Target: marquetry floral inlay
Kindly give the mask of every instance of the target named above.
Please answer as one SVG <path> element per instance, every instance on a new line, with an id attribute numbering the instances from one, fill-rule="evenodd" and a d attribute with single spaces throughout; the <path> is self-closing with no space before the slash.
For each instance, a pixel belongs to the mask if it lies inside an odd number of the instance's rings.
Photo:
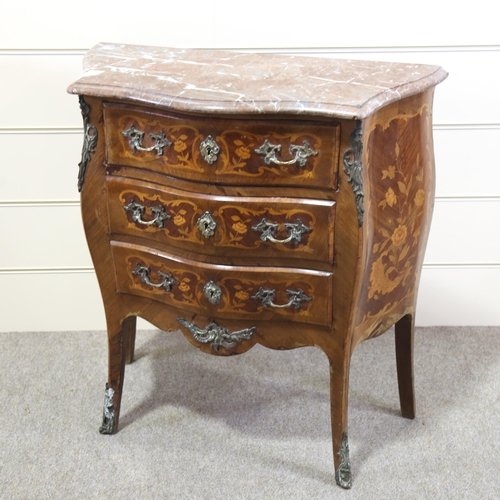
<path id="1" fill-rule="evenodd" d="M 296 178 L 314 178 L 315 167 L 320 160 L 322 141 L 317 135 L 309 132 L 300 132 L 280 133 L 258 125 L 254 132 L 238 130 L 224 129 L 217 123 L 212 127 L 177 124 L 175 120 L 167 119 L 163 123 L 153 117 L 140 113 L 120 114 L 118 121 L 117 138 L 122 144 L 122 155 L 126 157 L 142 157 L 147 161 L 158 161 L 176 169 L 201 173 L 208 172 L 233 176 L 260 177 L 269 175 L 281 177 L 292 175 Z M 262 145 L 265 140 L 281 145 L 280 159 L 289 160 L 294 157 L 289 151 L 290 145 L 301 145 L 306 141 L 319 155 L 309 157 L 303 168 L 296 165 L 266 165 L 262 156 L 255 153 L 255 149 Z M 161 130 L 171 144 L 159 155 L 143 151 L 131 150 L 127 140 L 119 131 L 128 129 L 132 126 L 144 133 L 146 137 Z M 220 153 L 213 165 L 208 166 L 201 156 L 199 147 L 208 134 L 212 135 L 220 148 Z"/>
<path id="2" fill-rule="evenodd" d="M 173 221 L 176 226 L 181 226 L 185 224 L 186 223 L 186 219 L 182 216 L 186 214 L 186 211 L 184 210 L 180 210 L 178 214 L 173 218 Z"/>
<path id="3" fill-rule="evenodd" d="M 148 226 L 139 224 L 133 220 L 129 212 L 123 211 L 121 216 L 127 218 L 127 224 L 129 228 L 134 228 L 141 231 L 152 232 L 163 232 L 173 239 L 178 240 L 189 241 L 198 245 L 204 245 L 205 242 L 197 228 L 196 221 L 203 212 L 194 201 L 183 199 L 169 199 L 158 194 L 149 195 L 139 191 L 131 190 L 127 190 L 120 193 L 119 198 L 121 206 L 124 206 L 132 201 L 139 203 L 147 208 L 146 212 L 150 211 L 151 207 L 155 207 L 162 206 L 170 218 L 166 220 L 161 228 L 154 226 Z"/>
<path id="4" fill-rule="evenodd" d="M 173 146 L 175 151 L 179 153 L 181 153 L 187 149 L 187 145 L 184 141 L 188 138 L 185 134 L 183 134 L 179 136 L 179 138 L 174 142 Z"/>
<path id="5" fill-rule="evenodd" d="M 236 146 L 238 146 L 235 150 L 235 154 L 240 158 L 243 160 L 249 159 L 251 155 L 251 152 L 249 148 L 245 146 L 241 140 L 237 140 L 233 141 Z"/>
<path id="6" fill-rule="evenodd" d="M 314 157 L 309 158 L 304 168 L 300 168 L 295 165 L 268 165 L 262 161 L 261 155 L 255 154 L 255 149 L 259 147 L 266 139 L 282 146 L 280 154 L 284 158 L 294 157 L 288 151 L 291 144 L 302 144 L 304 140 L 312 144 L 319 150 L 321 146 L 321 139 L 311 134 L 296 133 L 286 134 L 273 133 L 264 135 L 254 134 L 247 131 L 243 134 L 239 131 L 226 130 L 217 139 L 221 145 L 220 162 L 217 166 L 216 174 L 235 174 L 256 177 L 264 175 L 268 172 L 277 175 L 292 175 L 296 178 L 310 178 L 314 176 L 314 167 L 317 163 L 318 159 Z"/>
<path id="7" fill-rule="evenodd" d="M 316 224 L 316 218 L 314 214 L 303 209 L 270 208 L 258 210 L 253 210 L 247 207 L 240 205 L 223 205 L 215 213 L 226 223 L 226 230 L 220 232 L 220 240 L 216 243 L 221 246 L 230 246 L 240 248 L 258 248 L 266 244 L 260 237 L 261 233 L 252 230 L 252 227 L 256 225 L 264 219 L 278 223 L 279 227 L 278 233 L 281 238 L 286 238 L 288 232 L 285 228 L 285 223 L 295 223 L 298 218 L 308 227 L 314 228 Z M 279 250 L 288 250 L 296 252 L 312 252 L 311 243 L 314 236 L 313 232 L 309 233 L 304 233 L 300 243 L 293 241 L 278 247 Z"/>
<path id="8" fill-rule="evenodd" d="M 248 218 L 246 221 L 243 221 L 236 216 L 233 216 L 235 221 L 236 221 L 231 227 L 235 232 L 236 233 L 241 234 L 245 234 L 248 230 L 247 222 L 248 224 L 249 220 Z"/>
<path id="9" fill-rule="evenodd" d="M 119 199 L 122 209 L 121 216 L 129 229 L 154 233 L 162 232 L 171 239 L 189 242 L 199 245 L 212 245 L 216 247 L 230 247 L 246 249 L 256 249 L 268 244 L 260 239 L 261 234 L 250 229 L 264 219 L 275 222 L 280 226 L 276 236 L 283 238 L 287 236 L 285 223 L 296 223 L 298 218 L 309 228 L 314 229 L 316 224 L 316 218 L 315 214 L 304 209 L 290 208 L 263 208 L 254 210 L 243 205 L 219 205 L 213 210 L 211 203 L 194 201 L 182 198 L 172 199 L 165 195 L 147 193 L 129 189 L 119 194 Z M 162 227 L 140 224 L 133 220 L 131 213 L 122 208 L 132 201 L 140 204 L 146 208 L 144 215 L 145 220 L 153 218 L 151 208 L 162 206 L 169 217 L 164 223 Z M 314 231 L 303 234 L 300 243 L 293 241 L 276 247 L 281 251 L 302 252 L 312 253 L 311 243 L 315 236 Z M 208 209 L 217 224 L 214 235 L 208 240 L 200 232 L 197 222 L 202 215 Z"/>
<path id="10" fill-rule="evenodd" d="M 374 318 L 383 311 L 392 309 L 407 296 L 408 292 L 414 289 L 422 240 L 420 232 L 427 230 L 429 209 L 432 192 L 432 161 L 429 117 L 425 106 L 421 114 L 411 117 L 399 117 L 386 124 L 377 124 L 370 133 L 368 141 L 368 174 L 372 180 L 370 184 L 374 187 L 370 197 L 369 213 L 373 230 L 373 239 L 372 252 L 368 257 L 366 265 L 369 272 L 362 291 L 362 301 L 366 301 L 367 309 L 363 318 L 358 318 L 358 325 Z M 384 148 L 376 150 L 378 144 L 383 144 Z M 406 140 L 409 135 L 412 139 Z"/>
<path id="11" fill-rule="evenodd" d="M 189 284 L 191 280 L 188 278 L 183 278 L 179 285 L 179 289 L 183 292 L 187 292 L 190 290 L 190 286 Z"/>
<path id="12" fill-rule="evenodd" d="M 127 260 L 127 265 L 130 285 L 133 290 L 144 292 L 156 299 L 180 306 L 190 305 L 202 310 L 214 308 L 217 313 L 243 313 L 253 315 L 260 315 L 264 309 L 261 302 L 252 298 L 260 288 L 267 288 L 276 289 L 277 299 L 284 303 L 289 301 L 285 290 L 302 288 L 307 295 L 311 296 L 315 293 L 307 282 L 294 280 L 275 280 L 254 278 L 250 279 L 232 277 L 216 279 L 216 285 L 221 289 L 221 298 L 220 303 L 214 304 L 209 302 L 204 291 L 205 285 L 215 277 L 208 272 L 188 269 L 172 261 L 167 261 L 160 263 L 154 262 L 139 256 L 130 256 Z M 161 274 L 171 273 L 176 283 L 166 292 L 163 288 L 157 288 L 143 281 L 140 276 L 132 272 L 139 265 L 149 269 L 149 276 L 152 283 L 158 283 L 161 279 Z M 272 311 L 279 315 L 309 316 L 310 302 L 305 302 L 298 308 L 279 309 Z"/>
<path id="13" fill-rule="evenodd" d="M 399 143 L 395 142 L 395 164 L 382 171 L 381 180 L 386 190 L 384 198 L 378 203 L 378 208 L 382 213 L 382 219 L 385 223 L 378 228 L 378 240 L 373 247 L 373 253 L 378 256 L 371 268 L 369 292 L 368 297 L 378 299 L 380 295 L 384 295 L 392 291 L 401 284 L 404 285 L 413 268 L 412 262 L 416 255 L 416 241 L 419 231 L 425 197 L 425 192 L 423 188 L 422 161 L 419 153 L 410 165 L 401 155 Z"/>

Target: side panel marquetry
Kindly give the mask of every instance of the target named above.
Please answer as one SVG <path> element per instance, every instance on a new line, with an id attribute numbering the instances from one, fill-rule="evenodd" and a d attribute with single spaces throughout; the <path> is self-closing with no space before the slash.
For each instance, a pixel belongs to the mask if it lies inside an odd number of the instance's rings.
<path id="1" fill-rule="evenodd" d="M 258 259 L 276 257 L 333 263 L 335 202 L 284 198 L 240 197 L 219 197 L 192 193 L 124 178 L 108 176 L 107 181 L 109 195 L 108 199 L 111 233 L 143 237 L 172 247 L 210 255 L 221 255 L 222 250 L 225 257 L 255 257 L 258 250 Z M 132 203 L 144 207 L 141 222 L 135 220 L 133 211 L 124 209 Z M 210 232 L 204 231 L 199 220 L 207 216 L 213 225 Z M 154 223 L 154 211 L 162 210 L 164 219 L 160 224 Z M 297 226 L 303 229 L 295 238 L 289 238 Z M 264 232 L 270 224 L 275 224 L 273 231 Z"/>
<path id="2" fill-rule="evenodd" d="M 141 246 L 112 241 L 111 245 L 115 266 L 116 284 L 118 292 L 141 296 L 173 306 L 185 311 L 215 318 L 286 321 L 290 320 L 306 323 L 329 326 L 332 322 L 332 301 L 331 296 L 332 274 L 326 272 L 260 267 L 232 267 L 204 264 L 163 253 Z M 273 304 L 283 306 L 290 303 L 289 307 L 268 307 L 262 299 L 262 290 L 274 290 Z M 299 293 L 303 299 L 294 304 L 290 292 Z M 142 279 L 141 274 L 137 269 L 148 269 L 146 280 Z M 220 292 L 214 301 L 214 295 L 207 292 L 217 288 Z M 168 284 L 167 288 L 158 286 L 165 281 L 168 275 Z"/>
<path id="3" fill-rule="evenodd" d="M 397 307 L 401 304 L 414 305 L 415 295 L 431 218 L 434 196 L 434 169 L 430 101 L 419 107 L 417 112 L 391 115 L 387 112 L 373 119 L 368 130 L 364 131 L 366 138 L 366 172 L 370 189 L 369 203 L 366 207 L 369 223 L 366 229 L 369 234 L 368 239 L 371 243 L 368 252 L 361 292 L 360 302 L 364 306 L 358 310 L 357 325 L 360 329 L 377 335 L 400 318 L 391 318 L 392 313 L 401 314 Z"/>
<path id="4" fill-rule="evenodd" d="M 195 117 L 188 117 L 137 107 L 107 103 L 104 109 L 106 133 L 106 156 L 108 163 L 131 166 L 182 178 L 216 184 L 246 185 L 257 182 L 262 185 L 305 186 L 320 188 L 336 188 L 338 167 L 340 126 L 337 122 L 320 122 L 293 120 L 247 120 Z M 279 146 L 274 152 L 270 151 L 273 146 Z M 137 132 L 144 135 L 138 138 Z"/>

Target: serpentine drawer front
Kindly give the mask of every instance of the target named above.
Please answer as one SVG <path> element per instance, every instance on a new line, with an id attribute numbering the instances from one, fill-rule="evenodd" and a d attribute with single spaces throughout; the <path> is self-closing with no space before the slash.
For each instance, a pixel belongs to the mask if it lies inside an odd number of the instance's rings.
<path id="1" fill-rule="evenodd" d="M 253 120 L 223 119 L 211 117 L 190 117 L 156 111 L 151 109 L 108 104 L 104 108 L 107 147 L 107 159 L 110 164 L 118 164 L 138 167 L 178 177 L 213 183 L 232 184 L 246 184 L 256 182 L 271 185 L 285 185 L 321 187 L 336 187 L 339 152 L 339 139 L 340 127 L 338 123 L 311 122 L 294 120 Z"/>
<path id="2" fill-rule="evenodd" d="M 178 307 L 184 311 L 207 316 L 232 319 L 296 321 L 330 326 L 332 321 L 331 281 L 332 277 L 331 273 L 295 269 L 258 267 L 233 267 L 204 264 L 158 252 L 145 247 L 117 242 L 111 242 L 114 260 L 118 292 L 134 294 Z"/>
<path id="3" fill-rule="evenodd" d="M 314 345 L 324 351 L 329 362 L 332 437 L 335 481 L 346 489 L 352 482 L 347 425 L 349 363 L 356 344 L 381 334 L 395 324 L 397 369 L 402 416 L 414 419 L 413 341 L 416 294 L 432 213 L 435 174 L 432 144 L 432 104 L 434 87 L 448 75 L 437 66 L 324 59 L 272 54 L 252 54 L 99 44 L 85 56 L 83 76 L 67 90 L 78 95 L 84 123 L 84 141 L 78 175 L 83 222 L 106 312 L 109 360 L 101 434 L 111 434 L 118 431 L 125 365 L 133 360 L 137 315 L 169 334 L 180 330 L 189 342 L 206 353 L 224 356 L 242 354 L 257 344 L 278 350 Z"/>
<path id="4" fill-rule="evenodd" d="M 223 251 L 225 256 L 254 257 L 257 250 L 260 262 L 270 257 L 278 257 L 282 259 L 301 259 L 333 263 L 333 246 L 335 202 L 326 200 L 304 200 L 289 198 L 259 197 L 224 197 L 198 194 L 124 178 L 109 176 L 108 180 L 110 226 L 111 232 L 146 238 L 173 247 L 211 255 L 219 255 Z"/>

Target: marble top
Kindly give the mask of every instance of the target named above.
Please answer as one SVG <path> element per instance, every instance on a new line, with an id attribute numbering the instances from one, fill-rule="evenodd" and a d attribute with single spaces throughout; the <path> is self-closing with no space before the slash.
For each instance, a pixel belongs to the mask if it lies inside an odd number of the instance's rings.
<path id="1" fill-rule="evenodd" d="M 230 113 L 265 114 L 284 113 L 362 119 L 388 103 L 423 91 L 438 84 L 448 76 L 440 66 L 336 59 L 265 53 L 246 53 L 217 50 L 169 48 L 102 43 L 92 48 L 84 57 L 84 75 L 67 89 L 69 93 L 108 98 L 127 99 L 170 109 L 201 113 L 217 112 Z"/>

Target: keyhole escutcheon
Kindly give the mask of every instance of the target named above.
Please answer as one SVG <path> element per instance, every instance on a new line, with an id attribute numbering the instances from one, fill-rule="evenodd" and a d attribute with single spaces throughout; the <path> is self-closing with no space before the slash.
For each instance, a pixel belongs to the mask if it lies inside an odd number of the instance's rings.
<path id="1" fill-rule="evenodd" d="M 213 281 L 209 281 L 204 287 L 203 291 L 205 296 L 211 304 L 216 305 L 220 303 L 222 292 L 221 288 L 214 283 Z"/>

